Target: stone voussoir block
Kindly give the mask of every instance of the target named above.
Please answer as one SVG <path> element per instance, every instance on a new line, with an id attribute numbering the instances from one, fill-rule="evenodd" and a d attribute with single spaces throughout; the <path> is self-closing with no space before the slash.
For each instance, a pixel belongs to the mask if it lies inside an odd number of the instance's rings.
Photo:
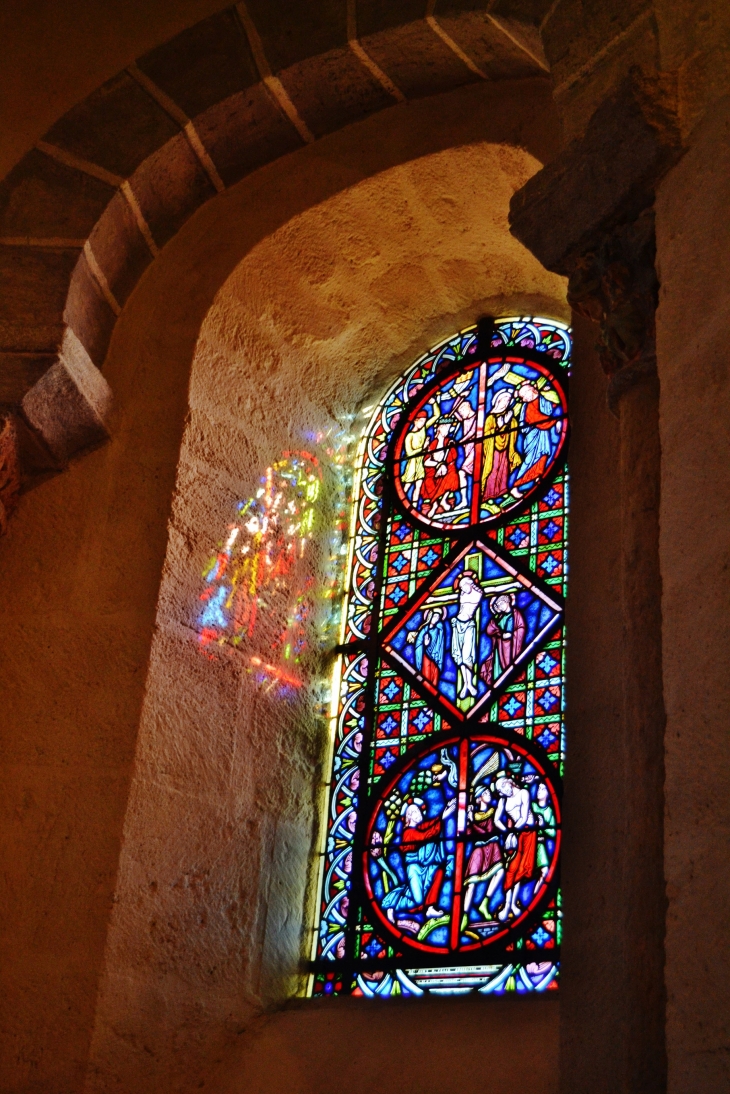
<path id="1" fill-rule="evenodd" d="M 260 77 L 240 20 L 234 9 L 227 9 L 199 22 L 139 59 L 137 66 L 186 113 L 188 117 L 192 118 L 233 95 L 257 83 Z"/>
<path id="2" fill-rule="evenodd" d="M 232 185 L 249 173 L 271 161 L 302 146 L 302 139 L 290 121 L 276 105 L 262 83 L 257 84 L 213 106 L 194 119 L 195 128 L 226 186 Z"/>
<path id="3" fill-rule="evenodd" d="M 448 91 L 481 79 L 442 39 L 425 20 L 419 20 L 405 25 L 361 38 L 361 44 L 366 53 L 391 80 L 407 99 L 420 98 Z"/>
<path id="4" fill-rule="evenodd" d="M 48 449 L 61 465 L 66 465 L 72 456 L 98 446 L 110 438 L 109 425 L 112 406 L 111 389 L 72 330 L 67 328 L 57 361 L 24 397 L 21 406 L 26 421 L 41 438 Z"/>
<path id="5" fill-rule="evenodd" d="M 350 48 L 340 48 L 298 63 L 280 73 L 280 79 L 300 115 L 315 137 L 320 137 L 393 104 L 395 100 L 372 75 Z"/>
<path id="6" fill-rule="evenodd" d="M 16 353 L 56 353 L 60 345 L 64 330 L 63 314 L 71 276 L 79 256 L 79 248 L 63 247 L 55 248 L 7 245 L 0 244 L 0 350 Z"/>
<path id="7" fill-rule="evenodd" d="M 85 239 L 114 193 L 114 188 L 107 183 L 57 161 L 37 149 L 32 149 L 0 184 L 0 237 L 9 237 Z"/>
<path id="8" fill-rule="evenodd" d="M 179 131 L 179 127 L 153 98 L 126 72 L 121 72 L 62 117 L 43 138 L 47 143 L 57 146 L 122 178 L 128 178 L 142 162 Z"/>

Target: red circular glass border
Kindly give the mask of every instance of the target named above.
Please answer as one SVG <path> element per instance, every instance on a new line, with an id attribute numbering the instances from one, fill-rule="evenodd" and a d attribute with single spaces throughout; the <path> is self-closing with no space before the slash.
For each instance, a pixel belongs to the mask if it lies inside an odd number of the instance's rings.
<path id="1" fill-rule="evenodd" d="M 542 361 L 529 354 L 516 353 L 512 347 L 505 347 L 504 353 L 492 353 L 483 360 L 470 361 L 466 358 L 462 358 L 446 371 L 438 375 L 419 392 L 407 413 L 398 424 L 393 443 L 392 470 L 395 493 L 399 506 L 406 515 L 409 521 L 428 531 L 458 534 L 474 528 L 494 526 L 510 520 L 516 511 L 529 504 L 552 480 L 559 469 L 566 445 L 569 423 L 566 391 L 560 377 Z M 477 368 L 482 364 L 489 366 L 501 362 L 522 364 L 535 369 L 543 374 L 560 397 L 562 430 L 555 455 L 544 477 L 511 505 L 497 514 L 466 523 L 454 524 L 431 521 L 413 509 L 401 486 L 401 463 L 405 438 L 414 417 L 442 386 L 452 382 L 456 376 Z M 481 442 L 477 438 L 473 443 L 477 445 Z"/>
<path id="2" fill-rule="evenodd" d="M 362 862 L 364 885 L 370 906 L 377 918 L 378 923 L 384 927 L 389 935 L 401 945 L 427 953 L 440 956 L 486 950 L 498 940 L 504 941 L 515 933 L 549 898 L 559 858 L 562 831 L 561 826 L 560 800 L 553 780 L 537 757 L 524 746 L 501 736 L 485 733 L 474 732 L 466 734 L 435 735 L 422 743 L 422 747 L 409 751 L 402 759 L 408 761 L 398 765 L 398 771 L 387 784 L 379 790 L 367 826 Z M 412 938 L 397 930 L 382 912 L 372 891 L 368 869 L 368 857 L 373 829 L 380 806 L 393 789 L 406 770 L 424 754 L 435 748 L 447 747 L 465 739 L 489 743 L 521 753 L 536 769 L 548 786 L 552 803 L 555 810 L 556 824 L 555 848 L 540 896 L 529 904 L 515 920 L 484 942 L 461 946 L 457 950 L 431 947 Z"/>

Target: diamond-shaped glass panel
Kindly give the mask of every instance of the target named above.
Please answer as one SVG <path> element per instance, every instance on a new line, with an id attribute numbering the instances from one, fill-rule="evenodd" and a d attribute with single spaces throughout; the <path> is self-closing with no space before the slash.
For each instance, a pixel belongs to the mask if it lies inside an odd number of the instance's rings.
<path id="1" fill-rule="evenodd" d="M 551 634 L 563 611 L 552 590 L 546 591 L 535 583 L 534 576 L 517 570 L 513 560 L 502 557 L 493 547 L 476 540 L 459 552 L 445 572 L 426 585 L 421 596 L 385 635 L 383 648 L 400 669 L 428 694 L 438 697 L 450 714 L 463 719 L 477 714 Z"/>

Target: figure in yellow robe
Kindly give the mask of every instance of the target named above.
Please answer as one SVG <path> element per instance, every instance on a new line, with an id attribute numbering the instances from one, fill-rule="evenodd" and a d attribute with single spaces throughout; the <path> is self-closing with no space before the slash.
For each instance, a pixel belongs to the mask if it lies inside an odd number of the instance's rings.
<path id="1" fill-rule="evenodd" d="M 486 417 L 484 430 L 482 476 L 482 498 L 489 508 L 492 499 L 499 498 L 508 492 L 510 474 L 522 461 L 516 447 L 519 425 L 512 406 L 512 392 L 508 389 L 504 388 L 495 396 L 491 411 Z"/>

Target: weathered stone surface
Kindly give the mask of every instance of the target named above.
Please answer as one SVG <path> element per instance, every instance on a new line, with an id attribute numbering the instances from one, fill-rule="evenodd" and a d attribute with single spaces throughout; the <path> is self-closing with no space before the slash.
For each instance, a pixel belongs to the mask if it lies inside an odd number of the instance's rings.
<path id="1" fill-rule="evenodd" d="M 489 79 L 516 79 L 538 75 L 546 75 L 545 70 L 532 56 L 512 40 L 505 31 L 486 18 L 484 11 L 452 13 L 442 11 L 439 5 L 438 23 L 444 30 Z M 526 39 L 529 49 L 537 58 L 541 58 L 542 50 L 538 34 L 533 34 L 537 41 L 533 42 L 527 28 L 521 24 L 509 28 L 513 37 Z"/>
<path id="2" fill-rule="evenodd" d="M 53 455 L 63 464 L 80 451 L 95 447 L 108 440 L 112 398 L 111 389 L 96 367 L 73 332 L 67 330 L 58 360 L 26 395 L 22 403 L 22 411 L 29 424 L 38 432 Z"/>
<path id="3" fill-rule="evenodd" d="M 315 5 L 306 0 L 246 0 L 246 5 L 261 38 L 267 60 L 273 72 L 277 72 L 305 59 L 345 45 L 347 38 L 347 7 L 338 0 L 325 0 Z"/>
<path id="4" fill-rule="evenodd" d="M 304 1094 L 311 1076 L 316 1076 L 316 1094 L 337 1094 L 346 1074 L 348 1094 L 367 1094 L 394 1089 L 425 1094 L 468 1089 L 472 1080 L 474 1060 L 490 1056 L 496 1039 L 509 1067 L 488 1069 L 480 1081 L 481 1094 L 506 1094 L 510 1091 L 529 1090 L 537 1094 L 555 1094 L 556 1059 L 554 1035 L 559 1020 L 557 1000 L 547 999 L 454 999 L 392 1000 L 381 1006 L 366 999 L 311 1000 L 298 1002 L 268 1020 L 253 1023 L 212 1076 L 218 1094 L 249 1094 L 253 1091 L 269 1094 Z M 384 1059 L 398 1076 L 392 1087 L 382 1071 Z"/>
<path id="5" fill-rule="evenodd" d="M 216 191 L 184 135 L 179 133 L 146 159 L 134 174 L 130 182 L 143 216 L 157 245 L 162 247 L 198 207 L 214 195 Z"/>
<path id="6" fill-rule="evenodd" d="M 559 111 L 566 145 L 584 134 L 592 116 L 604 100 L 611 95 L 636 67 L 649 73 L 671 68 L 663 62 L 655 14 L 657 8 L 653 5 L 646 8 L 626 30 L 611 38 L 606 39 L 591 58 L 562 82 L 555 85 L 555 98 Z"/>
<path id="7" fill-rule="evenodd" d="M 60 345 L 64 330 L 63 316 L 70 277 L 79 256 L 79 249 L 34 248 L 0 245 L 0 349 L 21 353 L 55 352 Z"/>
<path id="8" fill-rule="evenodd" d="M 650 7 L 646 0 L 628 0 L 620 5 L 600 3 L 582 3 L 578 0 L 569 0 L 556 6 L 544 27 L 543 38 L 545 49 L 556 84 L 560 84 L 590 62 L 595 55 L 617 36 L 625 32 L 637 18 Z"/>
<path id="9" fill-rule="evenodd" d="M 361 43 L 366 52 L 391 79 L 407 98 L 415 98 L 446 91 L 480 79 L 443 41 L 424 20 L 401 27 L 363 37 Z"/>
<path id="10" fill-rule="evenodd" d="M 728 526 L 730 507 L 730 218 L 730 96 L 720 100 L 693 134 L 686 157 L 660 185 L 656 207 L 657 239 L 662 284 L 657 319 L 657 359 L 659 378 L 662 476 L 660 555 L 663 581 L 664 672 L 667 715 L 665 861 L 668 901 L 666 946 L 668 1094 L 722 1094 L 730 1085 L 730 950 L 724 943 L 730 912 L 728 853 L 730 842 L 730 778 L 728 656 L 730 645 L 730 564 Z"/>
<path id="11" fill-rule="evenodd" d="M 655 312 L 658 301 L 659 285 L 655 268 L 656 252 L 653 209 L 647 209 L 634 222 L 618 227 L 604 235 L 595 248 L 580 256 L 570 277 L 568 290 L 569 300 L 575 310 L 600 326 L 600 335 L 597 347 L 602 366 L 607 374 L 613 377 L 609 390 L 609 402 L 614 402 L 627 387 L 642 376 L 655 373 Z"/>
<path id="12" fill-rule="evenodd" d="M 31 150 L 0 185 L 0 237 L 13 237 L 85 239 L 114 193 L 114 189 L 108 184 L 56 161 L 38 150 Z"/>
<path id="13" fill-rule="evenodd" d="M 360 120 L 369 114 L 393 104 L 394 99 L 371 74 L 349 48 L 341 48 L 299 63 L 281 72 L 280 79 L 306 124 L 316 138 L 345 125 Z"/>
<path id="14" fill-rule="evenodd" d="M 256 83 L 259 77 L 245 34 L 234 10 L 229 9 L 200 22 L 138 60 L 137 65 L 191 118 Z"/>
<path id="15" fill-rule="evenodd" d="M 419 0 L 404 0 L 397 4 L 390 3 L 389 0 L 359 0 L 356 6 L 357 12 L 357 32 L 359 37 L 363 37 L 412 22 L 422 20 L 425 15 L 425 5 Z"/>
<path id="16" fill-rule="evenodd" d="M 15 507 L 20 490 L 21 480 L 17 434 L 13 417 L 0 417 L 0 536 L 7 531 L 7 522 Z"/>
<path id="17" fill-rule="evenodd" d="M 19 410 L 14 419 L 20 461 L 21 483 L 21 491 L 33 489 L 48 478 L 63 470 L 64 465 L 50 450 L 39 433 L 28 424 Z"/>
<path id="18" fill-rule="evenodd" d="M 49 130 L 44 139 L 51 144 L 57 145 L 124 178 L 130 176 L 139 164 L 178 132 L 178 127 L 159 105 L 125 71 L 114 77 L 63 117 Z"/>
<path id="19" fill-rule="evenodd" d="M 116 315 L 90 268 L 86 255 L 82 252 L 78 259 L 69 283 L 64 314 L 64 320 L 73 331 L 97 367 L 101 367 L 104 361 L 116 320 Z"/>
<path id="20" fill-rule="evenodd" d="M 105 277 L 111 291 L 120 305 L 124 304 L 144 271 L 152 260 L 152 255 L 127 200 L 121 193 L 117 192 L 97 222 L 89 238 L 89 242 L 94 256 Z"/>
<path id="21" fill-rule="evenodd" d="M 262 84 L 258 84 L 214 106 L 195 119 L 196 129 L 226 185 L 231 185 L 262 165 L 301 146 L 303 142 L 293 125 L 276 105 Z"/>
<path id="22" fill-rule="evenodd" d="M 584 136 L 534 176 L 513 198 L 510 208 L 510 230 L 547 268 L 570 275 L 578 255 L 594 247 L 597 236 L 620 222 L 630 222 L 652 202 L 653 188 L 661 176 L 681 156 L 681 140 L 676 111 L 675 89 L 671 80 L 642 78 L 638 75 L 629 79 L 595 113 Z"/>

